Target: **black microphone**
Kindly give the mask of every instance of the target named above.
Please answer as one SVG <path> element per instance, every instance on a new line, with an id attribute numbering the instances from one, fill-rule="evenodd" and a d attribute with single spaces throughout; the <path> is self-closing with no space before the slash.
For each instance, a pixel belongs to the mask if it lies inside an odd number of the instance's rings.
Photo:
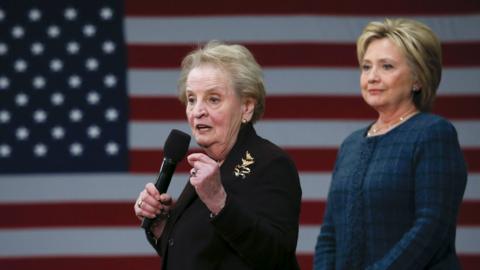
<path id="1" fill-rule="evenodd" d="M 191 137 L 187 134 L 179 130 L 173 129 L 170 133 L 164 145 L 164 156 L 163 160 L 155 185 L 160 194 L 165 193 L 167 190 L 176 167 L 177 163 L 184 158 L 188 150 L 189 145 Z M 148 230 L 155 219 L 147 218 L 145 217 L 142 222 L 141 227 Z"/>

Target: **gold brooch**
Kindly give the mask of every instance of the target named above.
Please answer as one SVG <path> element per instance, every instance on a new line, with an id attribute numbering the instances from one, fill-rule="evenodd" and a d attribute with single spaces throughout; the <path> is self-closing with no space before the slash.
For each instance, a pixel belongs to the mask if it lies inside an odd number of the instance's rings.
<path id="1" fill-rule="evenodd" d="M 254 159 L 248 151 L 246 151 L 245 158 L 242 158 L 242 164 L 236 165 L 234 169 L 234 175 L 238 177 L 239 176 L 241 176 L 243 180 L 244 179 L 246 174 L 248 174 L 252 171 L 251 170 L 248 166 L 254 164 Z"/>

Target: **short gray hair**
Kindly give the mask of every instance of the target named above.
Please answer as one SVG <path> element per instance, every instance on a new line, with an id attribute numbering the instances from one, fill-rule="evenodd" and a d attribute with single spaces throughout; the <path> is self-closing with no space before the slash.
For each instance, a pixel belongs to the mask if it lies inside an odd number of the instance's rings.
<path id="1" fill-rule="evenodd" d="M 186 82 L 188 75 L 192 69 L 205 64 L 212 64 L 226 71 L 231 79 L 233 88 L 240 97 L 245 98 L 251 98 L 256 101 L 253 115 L 251 121 L 254 123 L 262 117 L 265 109 L 265 98 L 266 94 L 263 77 L 263 72 L 250 51 L 242 45 L 235 44 L 230 45 L 217 41 L 209 41 L 206 45 L 191 52 L 183 59 L 181 66 L 181 74 L 178 83 L 178 93 L 180 101 L 186 105 Z"/>

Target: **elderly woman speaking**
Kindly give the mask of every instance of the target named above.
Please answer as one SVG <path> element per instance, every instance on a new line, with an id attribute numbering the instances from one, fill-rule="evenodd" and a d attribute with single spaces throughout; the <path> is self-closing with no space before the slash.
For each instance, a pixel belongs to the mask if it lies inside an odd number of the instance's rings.
<path id="1" fill-rule="evenodd" d="M 150 227 L 146 237 L 162 258 L 162 270 L 181 269 L 299 269 L 295 254 L 298 233 L 301 193 L 297 169 L 287 154 L 277 146 L 256 134 L 253 124 L 262 116 L 265 106 L 265 92 L 261 69 L 250 52 L 242 45 L 228 45 L 213 41 L 189 54 L 182 61 L 182 71 L 179 83 L 179 98 L 186 106 L 186 114 L 193 136 L 205 153 L 192 153 L 186 158 L 191 166 L 190 179 L 174 206 L 169 194 L 160 194 L 153 184 L 149 183 L 140 194 L 134 207 L 135 213 L 139 218 L 154 218 L 158 213 L 166 212 L 170 213 Z"/>

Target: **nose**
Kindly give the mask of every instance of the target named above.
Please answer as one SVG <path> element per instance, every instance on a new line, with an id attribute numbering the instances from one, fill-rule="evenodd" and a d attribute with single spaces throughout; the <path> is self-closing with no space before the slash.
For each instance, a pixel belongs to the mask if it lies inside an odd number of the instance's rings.
<path id="1" fill-rule="evenodd" d="M 367 73 L 367 79 L 369 83 L 373 83 L 378 81 L 379 80 L 378 71 L 377 73 L 377 68 L 373 67 L 371 67 L 369 71 Z"/>
<path id="2" fill-rule="evenodd" d="M 199 118 L 203 117 L 207 115 L 207 110 L 205 104 L 201 100 L 197 100 L 199 101 L 196 101 L 193 107 L 193 115 L 195 118 Z"/>

